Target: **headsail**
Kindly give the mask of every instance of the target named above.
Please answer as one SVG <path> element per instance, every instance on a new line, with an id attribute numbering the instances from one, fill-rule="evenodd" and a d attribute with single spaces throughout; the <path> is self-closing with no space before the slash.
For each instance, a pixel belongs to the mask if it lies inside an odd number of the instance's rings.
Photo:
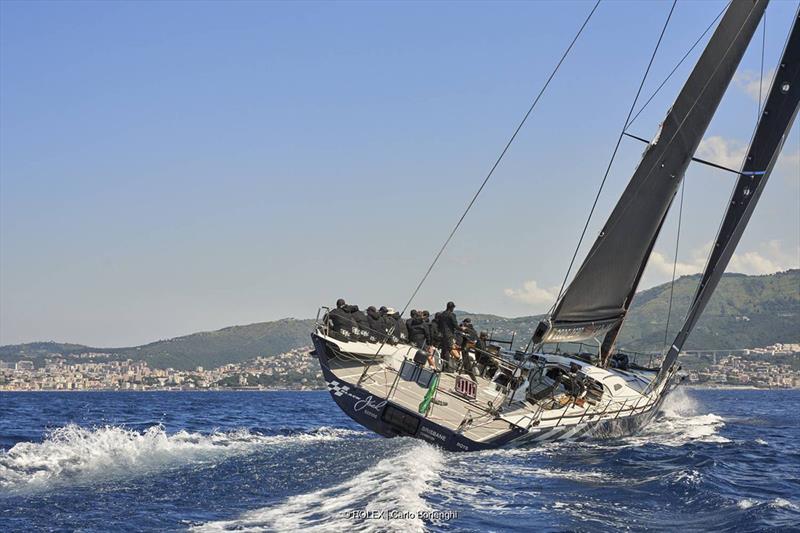
<path id="1" fill-rule="evenodd" d="M 778 158 L 782 147 L 800 107 L 800 11 L 795 16 L 794 24 L 779 64 L 763 110 L 725 216 L 685 321 L 662 364 L 660 378 L 673 366 L 679 353 L 714 291 L 739 241 Z"/>
<path id="2" fill-rule="evenodd" d="M 768 0 L 733 0 L 663 122 L 655 138 L 648 146 L 639 165 L 576 275 L 557 304 L 550 318 L 538 326 L 533 343 L 571 341 L 608 336 L 615 338 L 633 297 L 650 254 L 687 167 L 703 136 L 763 15 Z"/>

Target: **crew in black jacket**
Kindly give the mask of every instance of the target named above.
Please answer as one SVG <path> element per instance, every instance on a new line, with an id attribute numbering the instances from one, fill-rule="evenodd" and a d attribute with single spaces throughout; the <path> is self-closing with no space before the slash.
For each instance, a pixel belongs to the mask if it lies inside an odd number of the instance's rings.
<path id="1" fill-rule="evenodd" d="M 442 343 L 441 335 L 439 325 L 440 315 L 441 313 L 437 312 L 429 323 L 430 337 L 432 346 L 441 347 Z"/>
<path id="2" fill-rule="evenodd" d="M 408 343 L 408 332 L 405 320 L 403 320 L 399 312 L 394 312 L 392 315 L 396 325 L 395 330 L 395 335 L 401 343 Z"/>
<path id="3" fill-rule="evenodd" d="M 449 359 L 451 350 L 455 340 L 455 333 L 458 328 L 458 322 L 455 313 L 454 314 L 455 304 L 451 301 L 446 304 L 446 309 L 442 311 L 439 317 L 439 328 L 442 341 L 441 340 L 442 355 L 445 359 Z"/>
<path id="4" fill-rule="evenodd" d="M 392 344 L 396 344 L 398 340 L 396 329 L 396 322 L 393 316 L 394 310 L 381 305 L 379 311 L 383 325 L 383 328 L 387 335 L 387 343 Z"/>
<path id="5" fill-rule="evenodd" d="M 347 305 L 344 299 L 339 298 L 336 303 L 336 309 L 331 310 L 328 314 L 326 318 L 329 322 L 332 330 L 337 338 L 344 340 L 355 340 L 353 337 L 353 328 L 357 325 L 352 315 L 351 306 Z"/>
<path id="6" fill-rule="evenodd" d="M 475 342 L 478 338 L 477 332 L 471 322 L 471 318 L 465 318 L 462 322 L 460 328 L 462 335 L 461 346 L 462 352 L 466 351 L 468 342 Z"/>
<path id="7" fill-rule="evenodd" d="M 422 317 L 415 309 L 411 314 L 411 318 L 407 323 L 409 338 L 412 344 L 420 348 L 430 344 L 429 331 Z"/>
<path id="8" fill-rule="evenodd" d="M 384 324 L 381 315 L 374 306 L 367 307 L 367 316 L 370 340 L 372 342 L 381 342 L 384 340 L 386 329 L 385 331 Z"/>
<path id="9" fill-rule="evenodd" d="M 359 309 L 357 305 L 350 305 L 352 317 L 356 324 L 356 326 L 361 333 L 357 336 L 359 340 L 367 341 L 369 337 L 368 333 L 369 327 L 369 322 L 367 316 L 361 311 Z"/>

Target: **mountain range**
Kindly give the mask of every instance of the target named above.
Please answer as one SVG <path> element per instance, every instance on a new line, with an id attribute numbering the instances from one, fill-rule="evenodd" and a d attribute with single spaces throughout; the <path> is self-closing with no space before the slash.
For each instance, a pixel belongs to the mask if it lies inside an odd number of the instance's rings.
<path id="1" fill-rule="evenodd" d="M 263 356 L 275 355 L 292 349 L 310 345 L 309 335 L 314 325 L 314 319 L 286 319 L 229 327 L 154 342 L 140 346 L 119 348 L 102 348 L 53 342 L 40 342 L 0 346 L 0 361 L 34 360 L 40 365 L 46 357 L 56 354 L 71 356 L 88 353 L 105 353 L 109 359 L 146 360 L 151 367 L 189 369 L 199 366 L 210 368 Z M 686 349 L 720 349 L 758 347 L 780 342 L 800 342 L 800 270 L 796 269 L 768 275 L 752 276 L 740 274 L 725 274 L 695 330 L 686 345 Z M 659 350 L 665 346 L 665 327 L 671 291 L 673 300 L 669 331 L 666 336 L 670 343 L 681 323 L 700 278 L 698 274 L 679 278 L 672 287 L 667 283 L 637 293 L 620 337 L 620 346 L 640 351 Z M 477 328 L 493 332 L 494 338 L 508 338 L 514 333 L 516 347 L 525 345 L 540 317 L 536 315 L 508 318 L 487 314 L 458 312 L 459 319 L 470 316 Z"/>

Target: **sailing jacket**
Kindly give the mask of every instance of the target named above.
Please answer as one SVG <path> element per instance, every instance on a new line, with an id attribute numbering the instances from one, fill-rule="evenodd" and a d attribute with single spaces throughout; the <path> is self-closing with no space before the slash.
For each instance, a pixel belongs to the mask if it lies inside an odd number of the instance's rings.
<path id="1" fill-rule="evenodd" d="M 430 344 L 430 335 L 426 324 L 422 318 L 412 318 L 407 323 L 409 339 L 415 345 L 420 348 L 427 344 Z"/>
<path id="2" fill-rule="evenodd" d="M 370 335 L 379 337 L 386 332 L 385 323 L 382 319 L 382 317 L 377 310 L 368 310 L 367 313 L 368 326 L 370 330 Z"/>
<path id="3" fill-rule="evenodd" d="M 458 329 L 458 322 L 455 313 L 449 310 L 445 310 L 440 314 L 439 325 L 440 332 L 443 337 L 447 339 L 453 339 L 455 333 Z"/>

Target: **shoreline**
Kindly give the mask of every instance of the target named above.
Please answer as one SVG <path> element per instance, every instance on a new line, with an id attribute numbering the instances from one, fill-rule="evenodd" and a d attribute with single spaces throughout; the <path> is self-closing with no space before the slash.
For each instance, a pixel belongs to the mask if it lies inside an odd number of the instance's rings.
<path id="1" fill-rule="evenodd" d="M 315 392 L 321 392 L 326 390 L 325 388 L 311 389 L 269 388 L 262 389 L 254 388 L 229 388 L 207 389 L 152 389 L 136 390 L 108 389 L 99 388 L 95 389 L 62 390 L 54 389 L 19 390 L 0 390 L 0 395 L 10 392 L 17 393 L 50 393 L 54 392 L 63 393 L 102 392 L 129 393 L 172 392 L 176 393 L 187 392 L 199 392 L 206 393 L 229 392 L 298 392 L 302 393 Z M 768 391 L 785 391 L 800 390 L 800 387 L 758 387 L 750 385 L 702 385 L 682 384 L 681 387 L 697 390 L 745 390 Z"/>
<path id="2" fill-rule="evenodd" d="M 28 390 L 24 389 L 14 390 L 0 390 L 0 394 L 9 392 L 42 393 L 54 392 L 65 393 L 98 392 L 131 393 L 168 392 L 173 392 L 177 393 L 184 392 L 201 392 L 205 393 L 226 392 L 318 392 L 325 391 L 325 388 L 312 389 L 268 388 L 263 389 L 247 388 L 230 388 L 208 389 L 162 389 L 158 388 L 137 390 L 94 388 L 92 389 L 75 389 L 71 390 L 51 389 L 42 389 Z"/>

